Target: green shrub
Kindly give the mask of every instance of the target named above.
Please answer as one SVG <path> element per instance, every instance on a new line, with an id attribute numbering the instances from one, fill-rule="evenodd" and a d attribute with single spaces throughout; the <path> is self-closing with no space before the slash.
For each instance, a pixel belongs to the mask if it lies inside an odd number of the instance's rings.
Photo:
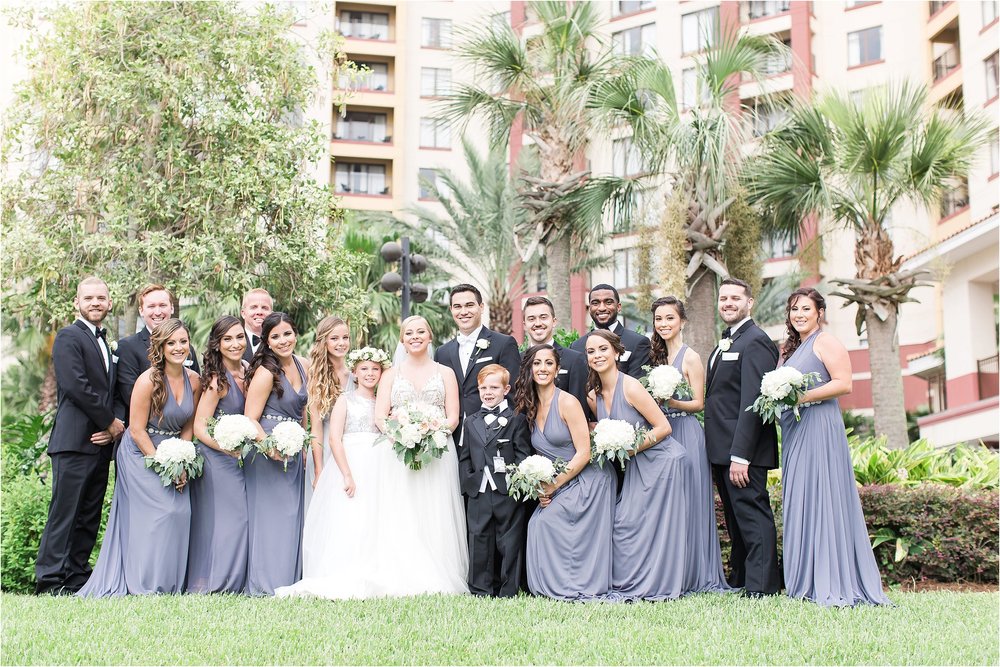
<path id="1" fill-rule="evenodd" d="M 17 415 L 5 414 L 1 425 L 3 452 L 3 475 L 5 480 L 16 475 L 30 475 L 43 476 L 48 467 L 48 460 L 45 454 L 48 443 L 48 438 L 54 422 L 54 411 L 40 415 Z"/>
<path id="2" fill-rule="evenodd" d="M 951 486 L 967 488 L 1000 489 L 1000 459 L 996 452 L 980 445 L 958 445 L 948 448 L 937 448 L 924 439 L 916 440 L 903 449 L 891 449 L 887 447 L 885 437 L 871 437 L 863 439 L 851 434 L 848 438 L 856 481 L 861 485 L 895 484 L 915 486 L 923 482 L 934 482 Z"/>

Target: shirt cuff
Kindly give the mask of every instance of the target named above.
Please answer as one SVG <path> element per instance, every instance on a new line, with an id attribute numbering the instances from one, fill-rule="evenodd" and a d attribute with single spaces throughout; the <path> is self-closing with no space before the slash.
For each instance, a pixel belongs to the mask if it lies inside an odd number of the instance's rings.
<path id="1" fill-rule="evenodd" d="M 735 456 L 731 456 L 731 462 L 733 462 L 745 465 L 749 465 L 750 463 L 751 462 L 747 460 L 740 457 Z"/>

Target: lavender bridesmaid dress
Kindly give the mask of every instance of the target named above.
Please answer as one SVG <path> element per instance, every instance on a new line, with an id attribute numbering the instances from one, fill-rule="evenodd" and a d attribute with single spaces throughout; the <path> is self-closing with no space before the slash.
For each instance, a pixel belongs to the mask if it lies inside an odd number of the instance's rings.
<path id="1" fill-rule="evenodd" d="M 616 482 L 612 469 L 607 465 L 602 469 L 588 463 L 580 473 L 554 494 L 548 507 L 537 506 L 528 523 L 526 554 L 528 587 L 533 594 L 564 600 L 598 600 L 606 598 L 611 587 L 612 565 L 611 535 Z M 556 390 L 542 431 L 533 424 L 531 438 L 535 452 L 553 460 L 560 458 L 567 462 L 576 454 L 569 428 L 558 412 L 558 398 L 560 390 Z"/>
<path id="2" fill-rule="evenodd" d="M 704 430 L 694 414 L 668 408 L 664 403 L 663 407 L 672 429 L 671 437 L 682 445 L 688 462 L 688 519 L 687 540 L 688 546 L 687 569 L 684 586 L 685 592 L 725 592 L 734 590 L 725 581 L 715 510 L 714 492 L 710 467 L 706 452 Z M 683 344 L 671 365 L 683 374 L 683 358 L 689 346 Z"/>
<path id="3" fill-rule="evenodd" d="M 248 519 L 244 470 L 234 457 L 202 444 L 198 448 L 205 458 L 203 475 L 191 488 L 192 519 L 188 563 L 187 592 L 208 593 L 220 592 L 243 593 L 246 585 L 248 541 Z M 225 415 L 243 414 L 245 398 L 231 373 L 226 371 L 229 389 L 219 402 L 213 417 L 218 418 Z"/>
<path id="4" fill-rule="evenodd" d="M 300 454 L 288 461 L 287 471 L 282 463 L 259 453 L 247 457 L 244 464 L 249 521 L 248 569 L 246 590 L 249 595 L 273 595 L 276 588 L 293 584 L 301 578 L 302 564 L 302 538 L 304 515 L 304 456 Z M 265 433 L 269 434 L 277 424 L 283 421 L 300 422 L 307 399 L 307 376 L 298 359 L 294 359 L 302 384 L 299 392 L 295 391 L 283 373 L 279 379 L 283 387 L 283 395 L 279 398 L 273 389 L 266 403 L 260 422 Z"/>
<path id="5" fill-rule="evenodd" d="M 784 529 L 783 546 L 783 566 L 786 590 L 789 596 L 811 600 L 822 606 L 852 606 L 860 603 L 891 604 L 882 589 L 880 576 L 870 542 L 858 493 L 841 411 L 837 399 L 829 399 L 800 408 L 801 421 L 797 421 L 791 409 L 781 415 L 783 512 Z M 812 351 L 818 332 L 806 339 L 784 364 L 795 368 L 803 373 L 819 372 L 821 380 L 813 386 L 820 386 L 830 381 L 831 377 L 826 367 Z"/>
<path id="6" fill-rule="evenodd" d="M 116 454 L 116 479 L 111 508 L 98 560 L 91 577 L 77 595 L 84 597 L 116 597 L 128 594 L 180 593 L 184 590 L 191 519 L 191 497 L 188 490 L 200 481 L 195 479 L 180 493 L 171 485 L 164 487 L 158 473 L 146 468 L 143 455 L 127 429 Z M 147 431 L 154 446 L 171 437 L 179 437 L 184 426 L 194 414 L 194 400 L 190 379 L 184 371 L 184 393 L 179 404 L 175 399 L 168 383 L 166 400 L 161 417 L 149 416 Z"/>
<path id="7" fill-rule="evenodd" d="M 689 468 L 684 447 L 670 436 L 639 453 L 628 461 L 620 496 L 615 507 L 613 535 L 613 591 L 625 599 L 661 600 L 677 598 L 689 591 L 685 587 L 689 555 L 688 540 Z M 597 396 L 597 419 L 608 418 L 622 420 L 642 428 L 650 428 L 649 422 L 625 400 L 623 374 L 619 371 L 610 410 L 606 408 L 602 395 Z"/>

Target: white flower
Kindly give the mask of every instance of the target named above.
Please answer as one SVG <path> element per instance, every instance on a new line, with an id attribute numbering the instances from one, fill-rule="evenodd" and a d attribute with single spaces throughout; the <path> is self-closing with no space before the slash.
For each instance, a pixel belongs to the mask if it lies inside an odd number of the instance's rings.
<path id="1" fill-rule="evenodd" d="M 498 417 L 497 422 L 501 428 L 506 427 L 508 423 L 509 423 L 507 418 L 502 416 Z"/>
<path id="2" fill-rule="evenodd" d="M 242 448 L 247 440 L 252 440 L 256 437 L 257 431 L 252 421 L 243 415 L 235 414 L 221 416 L 213 426 L 212 436 L 222 450 L 231 452 Z"/>
<path id="3" fill-rule="evenodd" d="M 281 421 L 273 429 L 271 435 L 272 444 L 279 454 L 286 458 L 295 455 L 302 451 L 309 440 L 309 436 L 301 426 L 297 422 Z"/>
<path id="4" fill-rule="evenodd" d="M 371 361 L 380 364 L 384 370 L 392 366 L 389 355 L 379 348 L 365 347 L 364 348 L 353 350 L 347 355 L 347 365 L 352 370 L 360 363 L 364 361 Z"/>
<path id="5" fill-rule="evenodd" d="M 647 376 L 647 380 L 650 393 L 656 400 L 661 401 L 669 400 L 674 394 L 678 386 L 684 379 L 681 373 L 672 365 L 667 364 L 658 366 L 651 370 Z"/>
<path id="6" fill-rule="evenodd" d="M 720 340 L 717 345 L 721 352 L 725 352 L 729 350 L 733 342 L 731 338 L 727 337 Z"/>
<path id="7" fill-rule="evenodd" d="M 193 442 L 177 438 L 166 438 L 157 447 L 153 459 L 158 464 L 162 466 L 169 466 L 180 463 L 182 464 L 194 462 L 197 456 L 197 451 Z"/>
<path id="8" fill-rule="evenodd" d="M 635 443 L 636 435 L 634 426 L 626 421 L 611 419 L 602 419 L 597 424 L 594 431 L 594 444 L 598 453 L 611 452 L 622 449 L 632 449 Z"/>
<path id="9" fill-rule="evenodd" d="M 414 424 L 405 424 L 400 429 L 400 437 L 402 442 L 407 448 L 412 449 L 419 443 L 422 438 L 419 427 Z"/>
<path id="10" fill-rule="evenodd" d="M 800 387 L 803 381 L 803 374 L 792 366 L 783 366 L 782 367 L 764 374 L 761 383 L 761 395 L 773 400 L 781 400 L 787 397 L 796 388 Z"/>
<path id="11" fill-rule="evenodd" d="M 550 482 L 555 475 L 555 470 L 552 461 L 544 456 L 536 455 L 531 455 L 524 459 L 518 466 L 518 472 L 522 473 L 528 479 L 535 482 Z"/>
<path id="12" fill-rule="evenodd" d="M 110 341 L 108 344 L 109 348 L 112 353 L 116 352 L 118 348 L 118 342 L 116 341 Z"/>
<path id="13" fill-rule="evenodd" d="M 487 349 L 491 342 L 487 339 L 481 339 L 476 340 L 476 348 L 483 350 Z"/>
<path id="14" fill-rule="evenodd" d="M 444 431 L 437 430 L 432 433 L 432 440 L 437 449 L 444 450 L 447 446 L 447 437 Z"/>

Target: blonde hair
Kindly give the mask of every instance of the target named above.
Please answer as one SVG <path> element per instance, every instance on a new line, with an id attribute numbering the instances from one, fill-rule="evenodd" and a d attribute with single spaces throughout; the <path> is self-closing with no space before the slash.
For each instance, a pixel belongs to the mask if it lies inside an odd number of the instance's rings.
<path id="1" fill-rule="evenodd" d="M 308 404 L 310 411 L 317 410 L 320 415 L 324 417 L 329 414 L 343 390 L 338 376 L 334 369 L 326 347 L 327 339 L 332 331 L 339 326 L 347 326 L 347 322 L 338 316 L 327 316 L 318 324 L 314 343 L 309 354 L 311 365 L 307 384 Z"/>
<path id="2" fill-rule="evenodd" d="M 401 321 L 399 338 L 401 343 L 403 340 L 403 333 L 407 326 L 418 320 L 423 322 L 429 333 L 430 331 L 430 327 L 428 321 L 423 316 L 417 315 L 412 315 Z"/>
<path id="3" fill-rule="evenodd" d="M 266 296 L 271 303 L 271 308 L 273 308 L 273 298 L 266 289 L 260 288 L 254 288 L 245 293 L 241 302 L 241 309 L 246 306 L 246 303 L 249 297 L 253 295 L 262 295 Z"/>

